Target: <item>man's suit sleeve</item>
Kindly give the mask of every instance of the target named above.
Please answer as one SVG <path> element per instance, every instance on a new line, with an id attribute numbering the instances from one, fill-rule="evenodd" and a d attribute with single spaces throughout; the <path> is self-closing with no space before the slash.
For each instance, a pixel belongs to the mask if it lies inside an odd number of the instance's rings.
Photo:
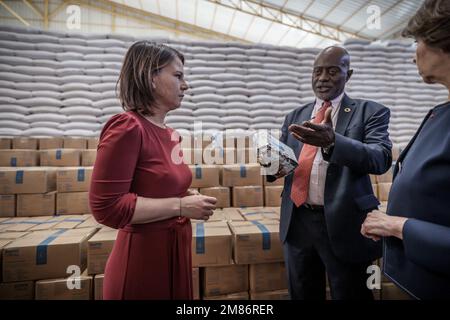
<path id="1" fill-rule="evenodd" d="M 288 135 L 288 128 L 291 123 L 290 120 L 292 118 L 291 114 L 287 114 L 285 118 L 281 131 L 281 135 L 280 140 L 282 143 L 286 144 Z M 265 179 L 269 182 L 273 182 L 277 179 L 275 176 L 271 175 L 267 175 Z"/>
<path id="2" fill-rule="evenodd" d="M 410 218 L 406 222 L 403 229 L 403 241 L 406 255 L 409 260 L 433 272 L 439 273 L 450 277 L 450 228 L 445 226 L 415 219 Z"/>
<path id="3" fill-rule="evenodd" d="M 365 138 L 362 142 L 340 134 L 335 132 L 335 144 L 328 154 L 323 152 L 323 158 L 327 161 L 342 166 L 346 166 L 350 168 L 354 171 L 363 174 L 375 174 L 377 175 L 385 173 L 390 167 L 392 162 L 392 145 L 389 139 L 388 128 L 390 113 L 388 108 L 384 107 L 373 114 L 362 126 L 364 126 Z"/>

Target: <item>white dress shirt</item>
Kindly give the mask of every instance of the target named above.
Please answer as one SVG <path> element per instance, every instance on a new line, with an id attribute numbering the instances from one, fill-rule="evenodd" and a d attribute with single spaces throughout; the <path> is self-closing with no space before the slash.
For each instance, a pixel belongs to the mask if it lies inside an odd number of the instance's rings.
<path id="1" fill-rule="evenodd" d="M 321 150 L 322 149 L 318 148 L 312 167 L 311 171 L 308 195 L 306 203 L 313 205 L 324 205 L 324 193 L 326 177 L 328 167 L 329 163 L 323 159 Z M 333 128 L 336 128 L 337 119 L 342 99 L 344 95 L 344 91 L 343 93 L 331 101 L 332 105 L 332 118 Z M 317 112 L 321 107 L 324 101 L 316 97 L 315 105 L 312 113 L 312 117 L 316 116 Z"/>

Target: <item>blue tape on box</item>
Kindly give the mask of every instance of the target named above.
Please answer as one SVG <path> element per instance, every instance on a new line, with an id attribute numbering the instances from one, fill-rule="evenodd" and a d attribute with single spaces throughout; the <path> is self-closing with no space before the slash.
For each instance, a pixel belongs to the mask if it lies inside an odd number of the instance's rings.
<path id="1" fill-rule="evenodd" d="M 196 179 L 202 179 L 202 168 L 200 166 L 196 165 L 195 168 L 195 175 Z"/>
<path id="2" fill-rule="evenodd" d="M 245 165 L 241 165 L 240 168 L 240 176 L 241 178 L 245 178 L 246 176 L 246 169 Z"/>
<path id="3" fill-rule="evenodd" d="M 270 233 L 268 229 L 267 229 L 265 225 L 257 221 L 250 221 L 254 224 L 259 228 L 262 233 L 263 246 L 262 247 L 263 250 L 270 250 L 271 246 L 271 242 Z"/>
<path id="4" fill-rule="evenodd" d="M 77 181 L 79 182 L 83 182 L 85 179 L 85 170 L 84 168 L 80 168 L 79 170 L 78 168 Z"/>
<path id="5" fill-rule="evenodd" d="M 196 254 L 204 254 L 205 252 L 205 248 L 204 229 L 204 223 L 197 223 L 196 226 Z"/>
<path id="6" fill-rule="evenodd" d="M 15 183 L 18 184 L 23 184 L 23 178 L 24 172 L 23 170 L 19 170 L 17 171 L 16 172 L 16 176 Z"/>
<path id="7" fill-rule="evenodd" d="M 56 151 L 56 158 L 57 160 L 61 160 L 62 155 L 62 151 L 59 149 L 57 150 Z"/>
<path id="8" fill-rule="evenodd" d="M 15 167 L 17 166 L 17 159 L 16 157 L 12 157 L 10 162 L 10 166 Z"/>
<path id="9" fill-rule="evenodd" d="M 57 231 L 44 240 L 37 246 L 36 251 L 36 265 L 40 265 L 47 264 L 47 253 L 48 245 L 60 235 L 68 230 L 66 229 L 62 229 Z"/>

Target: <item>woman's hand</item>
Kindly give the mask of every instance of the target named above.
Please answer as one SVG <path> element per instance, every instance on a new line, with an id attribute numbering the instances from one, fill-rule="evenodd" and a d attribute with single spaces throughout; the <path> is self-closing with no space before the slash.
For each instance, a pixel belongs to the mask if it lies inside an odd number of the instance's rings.
<path id="1" fill-rule="evenodd" d="M 403 235 L 402 235 L 404 223 L 406 222 L 407 218 L 403 217 L 393 216 L 389 216 L 384 213 L 377 211 L 369 212 L 366 218 L 361 227 L 361 234 L 376 241 L 380 240 L 381 237 L 386 237 L 393 236 L 403 240 Z"/>
<path id="2" fill-rule="evenodd" d="M 181 208 L 181 215 L 190 218 L 195 219 L 208 220 L 213 213 L 216 208 L 216 204 L 217 200 L 216 198 L 202 195 L 192 195 L 181 198 L 180 204 Z"/>

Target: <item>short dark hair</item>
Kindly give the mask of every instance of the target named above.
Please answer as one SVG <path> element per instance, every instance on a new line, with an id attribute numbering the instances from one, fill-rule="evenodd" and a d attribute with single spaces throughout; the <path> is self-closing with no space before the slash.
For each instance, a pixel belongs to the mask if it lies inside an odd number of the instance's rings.
<path id="1" fill-rule="evenodd" d="M 422 40 L 429 46 L 442 49 L 445 53 L 450 53 L 450 0 L 426 0 L 415 14 L 410 20 L 401 34 L 405 37 L 413 37 Z"/>
<path id="2" fill-rule="evenodd" d="M 178 57 L 184 65 L 184 56 L 176 50 L 166 45 L 147 41 L 138 41 L 131 45 L 125 56 L 121 70 L 116 86 L 116 90 L 118 94 L 122 107 L 126 111 L 134 111 L 146 115 L 152 115 L 152 104 L 154 101 L 154 96 L 153 89 L 151 85 L 151 80 L 153 76 L 170 63 L 177 57 Z"/>

